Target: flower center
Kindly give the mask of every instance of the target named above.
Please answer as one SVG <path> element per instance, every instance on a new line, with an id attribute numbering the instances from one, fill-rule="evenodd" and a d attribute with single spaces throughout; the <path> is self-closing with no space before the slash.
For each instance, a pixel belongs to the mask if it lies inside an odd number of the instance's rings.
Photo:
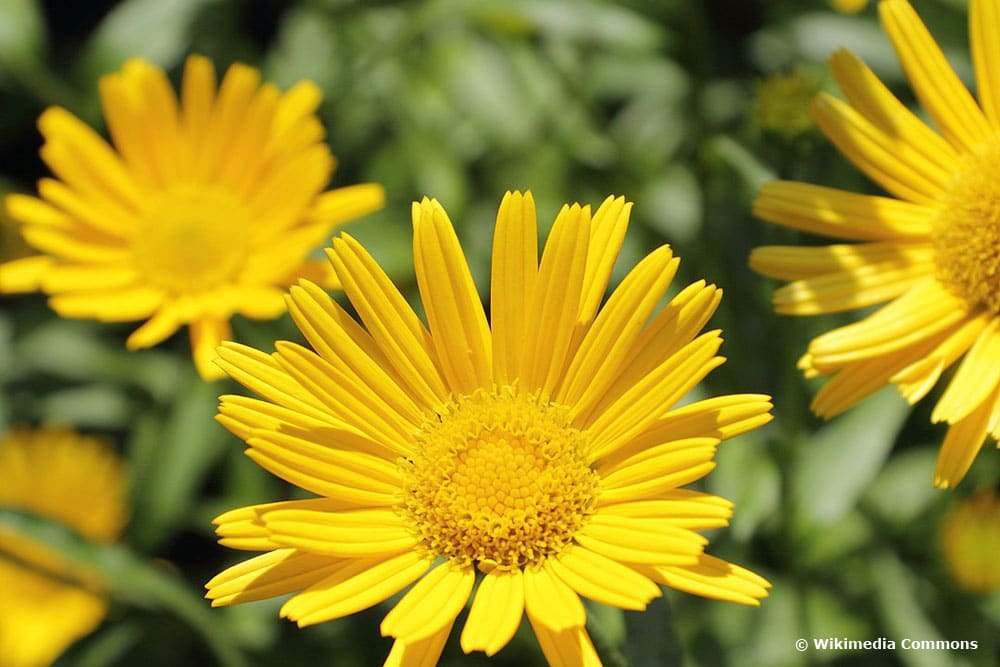
<path id="1" fill-rule="evenodd" d="M 250 214 L 243 202 L 233 194 L 220 188 L 191 184 L 176 184 L 151 197 L 141 216 L 141 223 L 133 242 L 133 261 L 150 283 L 172 292 L 186 293 L 203 291 L 234 280 L 245 260 Z"/>
<path id="2" fill-rule="evenodd" d="M 974 307 L 983 307 L 995 313 L 1000 313 L 1000 141 L 996 141 L 984 151 L 967 159 L 959 171 L 950 190 L 942 202 L 933 237 L 936 253 L 937 277 L 951 292 L 967 301 Z"/>
<path id="3" fill-rule="evenodd" d="M 416 438 L 417 452 L 412 460 L 401 461 L 404 478 L 401 513 L 409 519 L 426 547 L 435 555 L 455 560 L 463 564 L 512 569 L 537 563 L 563 549 L 582 526 L 592 510 L 598 491 L 599 476 L 586 464 L 587 434 L 571 426 L 568 411 L 564 406 L 543 402 L 537 396 L 518 393 L 514 387 L 507 386 L 454 399 L 423 425 Z"/>

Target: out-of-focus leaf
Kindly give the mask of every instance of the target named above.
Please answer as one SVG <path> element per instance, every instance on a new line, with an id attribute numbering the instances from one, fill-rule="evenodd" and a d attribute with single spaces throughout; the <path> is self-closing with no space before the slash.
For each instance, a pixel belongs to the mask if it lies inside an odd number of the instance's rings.
<path id="1" fill-rule="evenodd" d="M 619 49 L 643 51 L 655 49 L 664 45 L 667 39 L 666 29 L 629 8 L 613 4 L 594 2 L 590 0 L 517 0 L 505 3 L 508 9 L 523 16 L 545 34 L 561 38 L 614 46 Z"/>
<path id="2" fill-rule="evenodd" d="M 301 80 L 308 79 L 318 84 L 323 90 L 338 94 L 346 92 L 337 90 L 336 84 L 342 63 L 337 51 L 337 34 L 330 24 L 328 15 L 307 6 L 297 6 L 283 16 L 278 32 L 276 47 L 269 52 L 264 68 L 264 75 L 266 79 L 286 88 Z"/>
<path id="3" fill-rule="evenodd" d="M 109 665 L 120 664 L 121 656 L 142 641 L 142 628 L 138 622 L 124 621 L 106 628 L 89 640 L 83 649 L 77 649 L 74 662 L 75 667 L 105 667 Z"/>
<path id="4" fill-rule="evenodd" d="M 699 184 L 689 169 L 679 165 L 674 165 L 664 170 L 663 174 L 651 180 L 637 199 L 642 202 L 643 218 L 649 221 L 651 226 L 675 243 L 686 243 L 693 240 L 699 232 L 703 213 L 701 192 Z"/>
<path id="5" fill-rule="evenodd" d="M 148 548 L 155 546 L 182 522 L 208 470 L 220 456 L 231 439 L 223 428 L 213 420 L 219 389 L 216 384 L 203 381 L 192 370 L 170 413 L 162 423 L 155 423 L 151 417 L 137 425 L 135 436 L 130 445 L 129 459 L 133 462 L 132 483 L 132 497 L 135 515 L 142 517 L 142 521 L 133 522 L 130 528 L 136 542 Z"/>
<path id="6" fill-rule="evenodd" d="M 755 438 L 753 432 L 741 436 L 733 442 L 723 443 L 717 454 L 717 467 L 707 479 L 708 487 L 711 492 L 735 502 L 734 514 L 730 523 L 729 533 L 732 538 L 740 542 L 748 540 L 761 525 L 778 511 L 781 498 L 781 476 L 773 460 L 768 454 L 763 439 Z"/>
<path id="7" fill-rule="evenodd" d="M 890 458 L 885 467 L 868 487 L 863 500 L 877 511 L 880 517 L 901 528 L 907 527 L 929 508 L 936 498 L 940 497 L 941 492 L 932 486 L 933 473 L 937 457 L 937 447 L 929 446 L 914 450 L 902 452 Z"/>
<path id="8" fill-rule="evenodd" d="M 223 626 L 207 604 L 178 578 L 158 569 L 122 544 L 100 544 L 87 541 L 60 523 L 14 510 L 0 509 L 0 526 L 51 547 L 76 565 L 100 574 L 110 588 L 112 596 L 138 607 L 169 611 L 198 631 L 223 667 L 241 667 L 246 664 L 230 634 L 228 627 Z"/>
<path id="9" fill-rule="evenodd" d="M 720 160 L 735 172 L 749 192 L 756 193 L 766 183 L 777 178 L 775 172 L 763 163 L 752 153 L 730 136 L 720 135 L 706 141 L 706 148 L 713 157 Z"/>
<path id="10" fill-rule="evenodd" d="M 804 599 L 804 610 L 809 623 L 809 632 L 812 637 L 834 637 L 865 638 L 873 636 L 868 623 L 858 611 L 848 607 L 845 601 L 836 592 L 824 588 L 812 587 L 805 590 Z"/>
<path id="11" fill-rule="evenodd" d="M 936 641 L 958 638 L 952 637 L 943 637 L 936 627 L 923 611 L 924 606 L 917 595 L 918 576 L 910 570 L 891 552 L 883 552 L 873 559 L 871 570 L 875 575 L 872 582 L 876 593 L 877 609 L 889 638 L 909 638 L 922 641 Z M 906 667 L 946 667 L 956 664 L 951 655 L 945 651 L 898 650 L 897 655 Z"/>
<path id="12" fill-rule="evenodd" d="M 164 68 L 168 68 L 178 63 L 187 51 L 192 26 L 202 8 L 218 0 L 172 0 L 166 3 L 159 0 L 125 0 L 114 8 L 104 19 L 94 32 L 85 48 L 81 61 L 81 76 L 84 81 L 92 81 L 101 75 L 116 69 L 126 59 L 132 57 L 142 57 Z"/>
<path id="13" fill-rule="evenodd" d="M 45 45 L 45 35 L 43 19 L 37 0 L 3 0 L 0 4 L 0 79 L 5 70 L 21 70 L 32 67 L 40 57 Z"/>
<path id="14" fill-rule="evenodd" d="M 835 567 L 847 556 L 869 546 L 876 535 L 872 527 L 859 512 L 851 512 L 828 524 L 823 524 L 822 528 L 805 533 L 804 539 L 801 540 L 797 557 L 802 564 L 818 571 L 830 567 Z"/>
<path id="15" fill-rule="evenodd" d="M 629 664 L 633 667 L 658 667 L 664 665 L 680 665 L 682 661 L 682 653 L 680 643 L 674 625 L 675 621 L 670 602 L 667 596 L 653 599 L 644 612 L 626 612 L 625 617 L 625 631 L 626 635 L 625 652 Z"/>
<path id="16" fill-rule="evenodd" d="M 769 577 L 773 586 L 767 599 L 763 600 L 760 608 L 754 610 L 756 621 L 749 644 L 743 648 L 741 659 L 732 664 L 763 665 L 779 665 L 791 667 L 808 663 L 806 655 L 796 650 L 795 641 L 808 635 L 800 592 L 791 580 Z"/>
<path id="17" fill-rule="evenodd" d="M 801 446 L 799 459 L 791 470 L 793 499 L 798 512 L 797 520 L 806 525 L 826 525 L 835 521 L 853 507 L 859 495 L 880 471 L 890 451 L 896 436 L 909 410 L 909 406 L 892 388 L 887 387 L 844 414 L 839 416 L 817 431 L 815 436 Z"/>
<path id="18" fill-rule="evenodd" d="M 15 362 L 12 366 L 15 377 L 39 372 L 50 374 L 62 379 L 132 384 L 146 389 L 154 398 L 165 399 L 172 395 L 176 389 L 179 375 L 176 358 L 155 350 L 131 352 L 102 336 L 103 324 L 87 321 L 75 321 L 63 319 L 54 319 L 25 334 L 14 347 Z"/>
<path id="19" fill-rule="evenodd" d="M 608 667 L 625 667 L 630 665 L 623 652 L 626 636 L 626 627 L 623 610 L 596 603 L 587 603 L 587 630 L 591 637 L 604 665 Z"/>
<path id="20" fill-rule="evenodd" d="M 69 424 L 81 427 L 115 429 L 125 427 L 130 419 L 132 403 L 122 389 L 113 385 L 91 384 L 51 392 L 42 398 L 37 409 L 40 419 L 45 422 Z"/>

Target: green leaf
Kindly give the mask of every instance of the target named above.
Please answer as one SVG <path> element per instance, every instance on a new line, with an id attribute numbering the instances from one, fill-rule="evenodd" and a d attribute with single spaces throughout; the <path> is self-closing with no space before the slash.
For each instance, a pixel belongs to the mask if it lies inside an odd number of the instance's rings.
<path id="1" fill-rule="evenodd" d="M 792 494 L 798 513 L 797 519 L 803 526 L 826 525 L 833 523 L 853 507 L 861 493 L 880 471 L 891 449 L 897 434 L 909 411 L 909 406 L 891 387 L 887 387 L 818 430 L 813 438 L 801 444 L 798 459 L 792 469 Z"/>
<path id="2" fill-rule="evenodd" d="M 94 32 L 83 53 L 81 74 L 84 80 L 90 81 L 119 67 L 129 57 L 142 57 L 161 67 L 168 68 L 178 63 L 189 48 L 191 29 L 200 12 L 214 0 L 173 0 L 169 3 L 158 0 L 126 0 L 115 7 L 105 18 Z"/>
<path id="3" fill-rule="evenodd" d="M 36 0 L 3 0 L 0 4 L 0 77 L 4 70 L 21 70 L 32 67 L 39 60 L 45 45 L 44 25 L 41 11 Z"/>
<path id="4" fill-rule="evenodd" d="M 139 422 L 129 448 L 129 458 L 133 466 L 131 480 L 135 515 L 143 518 L 129 526 L 135 541 L 147 548 L 157 545 L 184 521 L 192 507 L 206 474 L 232 440 L 223 428 L 214 421 L 215 410 L 219 389 L 216 384 L 203 381 L 192 370 L 170 413 L 163 422 L 153 417 L 147 417 Z"/>
<path id="5" fill-rule="evenodd" d="M 662 667 L 682 664 L 683 657 L 679 640 L 674 624 L 674 619 L 669 599 L 665 596 L 652 600 L 644 612 L 626 612 L 625 617 L 625 628 L 626 634 L 625 653 L 628 659 L 628 664 L 634 667 Z"/>

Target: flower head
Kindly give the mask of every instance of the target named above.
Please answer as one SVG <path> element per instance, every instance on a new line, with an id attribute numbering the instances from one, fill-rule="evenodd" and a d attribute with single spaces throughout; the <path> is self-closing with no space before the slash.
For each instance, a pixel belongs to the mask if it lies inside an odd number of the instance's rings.
<path id="1" fill-rule="evenodd" d="M 125 522 L 125 473 L 119 460 L 103 442 L 62 429 L 46 428 L 35 430 L 13 429 L 0 444 L 0 509 L 27 512 L 62 524 L 94 542 L 110 542 L 118 536 Z M 16 667 L 50 664 L 72 642 L 94 630 L 106 614 L 105 583 L 94 573 L 80 568 L 46 546 L 28 538 L 0 523 L 0 640 L 0 664 Z"/>
<path id="2" fill-rule="evenodd" d="M 450 221 L 436 200 L 413 205 L 415 272 L 429 326 L 421 321 L 370 255 L 347 234 L 335 239 L 328 256 L 360 323 L 315 285 L 303 280 L 288 296 L 289 312 L 314 350 L 283 341 L 271 355 L 230 342 L 220 348 L 220 366 L 262 399 L 223 395 L 218 420 L 249 444 L 248 454 L 263 468 L 321 497 L 240 508 L 215 520 L 224 546 L 267 552 L 222 572 L 207 585 L 214 606 L 295 593 L 280 613 L 304 626 L 348 615 L 376 604 L 414 584 L 382 621 L 382 634 L 397 638 L 387 664 L 432 664 L 478 582 L 460 640 L 464 650 L 495 654 L 511 639 L 525 613 L 550 664 L 592 664 L 598 659 L 586 633 L 580 595 L 621 608 L 639 610 L 661 593 L 657 583 L 715 598 L 756 605 L 769 586 L 759 576 L 703 553 L 706 541 L 697 531 L 727 525 L 732 505 L 719 497 L 681 488 L 710 472 L 719 442 L 769 421 L 770 398 L 757 394 L 724 396 L 672 407 L 718 364 L 719 331 L 697 335 L 717 306 L 721 291 L 700 281 L 687 287 L 656 312 L 679 262 L 665 245 L 641 260 L 600 307 L 628 222 L 631 204 L 610 196 L 592 217 L 589 207 L 565 206 L 555 219 L 539 264 L 535 210 L 531 194 L 507 193 L 500 207 L 494 237 L 489 321 Z"/>
<path id="3" fill-rule="evenodd" d="M 230 319 L 234 313 L 261 320 L 283 314 L 282 290 L 300 276 L 311 276 L 331 286 L 325 264 L 307 257 L 311 251 L 325 242 L 333 226 L 381 207 L 384 194 L 379 186 L 367 184 L 322 192 L 336 163 L 322 140 L 325 132 L 314 114 L 321 92 L 311 82 L 301 82 L 282 95 L 272 84 L 260 84 L 258 71 L 244 65 L 232 65 L 217 88 L 214 68 L 208 59 L 193 55 L 186 63 L 179 102 L 164 72 L 138 58 L 100 80 L 101 99 L 114 148 L 62 107 L 46 109 L 37 123 L 46 141 L 40 154 L 55 176 L 39 181 L 38 196 L 12 195 L 7 198 L 7 211 L 22 224 L 23 237 L 42 254 L 0 265 L 0 292 L 46 292 L 51 307 L 62 316 L 110 321 L 147 320 L 126 341 L 130 350 L 156 345 L 187 323 L 195 361 L 204 378 L 222 377 L 211 361 L 219 341 L 231 338 Z"/>
<path id="4" fill-rule="evenodd" d="M 996 556 L 1000 549 L 1000 499 L 996 492 L 987 490 L 957 504 L 942 522 L 940 537 L 945 563 L 959 587 L 971 592 L 984 593 L 1000 590 L 1000 571 L 996 566 Z"/>
<path id="5" fill-rule="evenodd" d="M 972 0 L 970 30 L 979 100 L 978 105 L 953 71 L 912 7 L 904 0 L 884 0 L 879 7 L 880 16 L 914 91 L 939 130 L 935 131 L 904 107 L 860 60 L 843 50 L 831 57 L 831 66 L 848 102 L 820 93 L 811 109 L 821 129 L 854 164 L 893 196 L 864 195 L 800 183 L 779 181 L 766 185 L 753 207 L 757 216 L 779 224 L 852 242 L 820 247 L 765 247 L 754 250 L 750 265 L 767 276 L 794 281 L 774 294 L 777 312 L 801 315 L 834 312 L 891 302 L 865 319 L 815 338 L 799 364 L 808 377 L 833 376 L 812 401 L 813 411 L 828 418 L 848 408 L 887 383 L 894 383 L 911 404 L 928 394 L 946 369 L 965 356 L 932 413 L 932 421 L 948 423 L 933 482 L 942 489 L 955 486 L 964 476 L 987 437 L 1000 438 L 1000 228 L 1000 1 Z"/>

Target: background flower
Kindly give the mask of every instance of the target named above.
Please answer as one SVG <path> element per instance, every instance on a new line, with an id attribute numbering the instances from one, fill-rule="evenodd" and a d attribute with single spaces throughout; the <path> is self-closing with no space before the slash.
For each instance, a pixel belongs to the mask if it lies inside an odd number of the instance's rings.
<path id="1" fill-rule="evenodd" d="M 45 141 L 40 154 L 56 177 L 39 181 L 39 198 L 14 194 L 5 199 L 9 216 L 22 223 L 22 236 L 42 254 L 0 264 L 0 292 L 42 291 L 50 295 L 49 305 L 62 316 L 113 321 L 148 320 L 125 341 L 130 350 L 156 345 L 187 323 L 196 366 L 206 380 L 219 377 L 211 361 L 217 343 L 232 337 L 229 319 L 235 312 L 254 319 L 270 319 L 282 314 L 281 287 L 306 274 L 334 288 L 320 264 L 306 259 L 336 225 L 381 207 L 384 196 L 380 186 L 368 184 L 322 192 L 335 165 L 314 112 L 322 95 L 313 82 L 300 82 L 282 95 L 272 84 L 260 85 L 259 72 L 242 64 L 232 65 L 217 86 L 213 63 L 200 55 L 186 60 L 179 101 L 163 71 L 140 58 L 129 59 L 120 71 L 100 78 L 101 101 L 114 148 L 63 107 L 49 107 L 37 121 Z"/>

